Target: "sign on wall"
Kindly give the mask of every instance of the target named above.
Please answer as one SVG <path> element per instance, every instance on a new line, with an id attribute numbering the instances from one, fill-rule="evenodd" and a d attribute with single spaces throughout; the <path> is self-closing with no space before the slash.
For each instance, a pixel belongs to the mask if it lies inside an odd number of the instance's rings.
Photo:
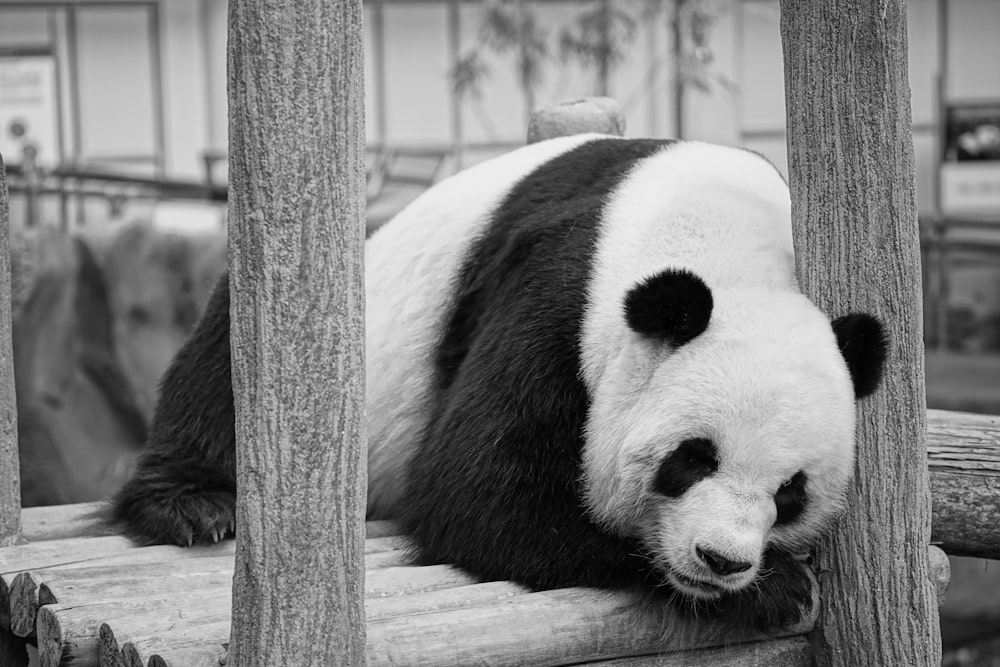
<path id="1" fill-rule="evenodd" d="M 983 102 L 979 103 L 949 105 L 946 111 L 945 126 L 945 146 L 944 161 L 941 166 L 942 208 L 944 213 L 954 215 L 1000 215 L 1000 102 Z"/>
<path id="2" fill-rule="evenodd" d="M 34 144 L 38 152 L 37 161 L 51 164 L 59 161 L 55 61 L 51 55 L 22 56 L 0 56 L 0 152 L 7 163 L 19 163 L 26 143 Z"/>

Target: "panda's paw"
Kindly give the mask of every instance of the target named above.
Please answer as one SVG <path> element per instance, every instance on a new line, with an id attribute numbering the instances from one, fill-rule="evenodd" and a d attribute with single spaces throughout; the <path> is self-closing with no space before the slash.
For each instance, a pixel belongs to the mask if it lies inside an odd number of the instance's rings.
<path id="1" fill-rule="evenodd" d="M 766 634 L 771 634 L 794 627 L 810 616 L 816 602 L 814 578 L 807 565 L 798 561 L 789 554 L 770 549 L 766 554 L 761 573 L 756 582 L 744 591 L 726 598 L 721 602 L 727 622 L 740 628 Z"/>
<path id="2" fill-rule="evenodd" d="M 203 486 L 184 480 L 161 478 L 154 479 L 139 475 L 132 478 L 113 499 L 110 509 L 110 520 L 122 533 L 142 544 L 176 544 L 182 546 L 215 543 L 234 534 L 235 522 L 235 488 L 217 485 Z"/>

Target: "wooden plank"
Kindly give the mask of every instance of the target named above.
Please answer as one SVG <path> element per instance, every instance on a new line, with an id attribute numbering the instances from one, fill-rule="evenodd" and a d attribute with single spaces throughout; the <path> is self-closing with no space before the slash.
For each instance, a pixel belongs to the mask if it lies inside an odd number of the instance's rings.
<path id="1" fill-rule="evenodd" d="M 17 559 L 0 560 L 0 567 L 7 563 L 16 567 L 29 563 L 38 563 L 35 572 L 77 569 L 99 566 L 129 566 L 144 563 L 161 563 L 173 561 L 234 554 L 234 544 L 231 540 L 213 546 L 184 548 L 171 546 L 158 546 L 119 550 L 119 537 L 108 543 L 102 538 L 93 538 L 97 541 L 95 547 L 84 539 L 70 539 L 23 546 L 14 549 L 19 555 Z M 0 574 L 0 630 L 11 630 L 11 610 L 10 588 L 17 576 L 30 570 L 22 568 Z M 47 544 L 52 550 L 43 549 L 38 554 L 34 548 Z M 1 557 L 5 550 L 0 549 Z"/>
<path id="2" fill-rule="evenodd" d="M 48 605 L 40 608 L 37 619 L 37 641 L 41 666 L 67 663 L 79 667 L 99 665 L 101 653 L 111 654 L 110 643 L 112 639 L 120 645 L 137 638 L 169 637 L 181 643 L 184 637 L 196 637 L 201 628 L 229 623 L 231 618 L 231 585 L 187 591 L 172 597 L 137 598 L 103 604 L 78 606 Z M 139 658 L 146 658 L 149 654 L 139 649 Z M 103 624 L 108 627 L 102 636 L 100 630 Z"/>
<path id="3" fill-rule="evenodd" d="M 402 597 L 371 599 L 366 600 L 366 616 L 369 621 L 386 618 L 443 610 L 490 604 L 511 596 L 530 592 L 526 588 L 507 582 L 493 582 L 434 591 Z M 175 667 L 200 664 L 197 660 L 209 659 L 208 664 L 214 665 L 213 659 L 217 661 L 219 655 L 226 653 L 219 644 L 197 648 L 165 650 L 161 655 L 153 655 L 150 659 L 150 666 L 156 658 L 162 658 L 165 664 Z M 101 667 L 113 664 L 109 662 L 100 662 Z"/>
<path id="4" fill-rule="evenodd" d="M 22 509 L 22 522 L 24 539 L 29 542 L 62 539 L 74 537 L 93 537 L 110 535 L 114 532 L 103 522 L 99 513 L 107 505 L 103 502 L 84 503 L 26 508 Z"/>
<path id="5" fill-rule="evenodd" d="M 227 540 L 218 544 L 209 546 L 182 547 L 163 545 L 137 548 L 84 558 L 77 556 L 75 560 L 70 560 L 52 565 L 24 569 L 0 574 L 0 580 L 11 580 L 19 574 L 26 571 L 57 571 L 115 566 L 126 567 L 143 564 L 169 563 L 176 561 L 227 556 L 232 557 L 235 552 L 233 541 Z"/>
<path id="6" fill-rule="evenodd" d="M 148 667 L 217 667 L 221 657 L 228 655 L 222 644 L 212 646 L 197 646 L 179 649 L 164 650 L 151 656 L 148 662 Z"/>
<path id="7" fill-rule="evenodd" d="M 62 570 L 45 570 L 24 572 L 16 576 L 10 590 L 10 629 L 16 636 L 33 638 L 35 631 L 35 616 L 40 605 L 73 601 L 80 605 L 141 595 L 148 596 L 182 591 L 192 586 L 218 585 L 231 583 L 233 560 L 232 555 L 191 559 L 184 559 L 172 562 L 120 566 L 116 565 Z"/>
<path id="8" fill-rule="evenodd" d="M 489 582 L 450 588 L 439 589 L 412 595 L 366 599 L 365 606 L 366 618 L 368 622 L 389 618 L 401 617 L 430 612 L 481 606 L 497 603 L 514 596 L 529 593 L 531 589 L 509 582 Z"/>
<path id="9" fill-rule="evenodd" d="M 105 536 L 99 537 L 71 538 L 34 543 L 0 549 L 0 575 L 5 574 L 69 563 L 82 562 L 132 549 L 136 546 L 127 538 L 119 536 Z"/>
<path id="10" fill-rule="evenodd" d="M 227 555 L 180 559 L 165 562 L 102 564 L 83 568 L 79 562 L 69 569 L 47 569 L 22 572 L 15 577 L 9 593 L 9 627 L 16 636 L 35 638 L 36 617 L 40 606 L 48 604 L 83 605 L 96 610 L 101 603 L 123 600 L 180 594 L 190 590 L 213 590 L 219 597 L 228 597 L 234 569 L 233 553 L 230 548 Z M 402 551 L 380 551 L 376 550 L 395 543 L 375 542 L 373 553 L 365 556 L 365 565 L 369 573 L 366 584 L 366 596 L 375 597 L 412 594 L 417 591 L 437 589 L 474 583 L 472 578 L 456 569 L 444 566 L 418 568 L 402 567 L 407 557 Z M 192 550 L 173 548 L 182 555 Z M 218 551 L 218 547 L 206 547 L 201 549 Z"/>
<path id="11" fill-rule="evenodd" d="M 99 537 L 105 535 L 112 535 L 113 531 L 101 520 L 100 512 L 107 505 L 101 501 L 91 503 L 78 503 L 71 505 L 51 505 L 44 507 L 25 507 L 21 512 L 21 522 L 25 540 L 29 542 L 40 542 L 46 540 L 59 540 L 71 537 Z"/>
<path id="12" fill-rule="evenodd" d="M 805 637 L 790 637 L 779 639 L 738 644 L 723 647 L 679 652 L 677 653 L 615 659 L 587 663 L 588 667 L 784 667 L 812 667 L 813 663 L 811 647 Z"/>
<path id="13" fill-rule="evenodd" d="M 231 623 L 227 620 L 226 622 L 204 624 L 197 628 L 188 626 L 168 637 L 147 637 L 123 644 L 123 653 L 127 650 L 132 651 L 139 656 L 149 656 L 146 662 L 139 665 L 148 665 L 154 656 L 178 656 L 182 659 L 197 655 L 199 660 L 219 655 L 221 646 L 230 641 Z M 189 662 L 174 663 L 174 667 L 192 667 Z"/>
<path id="14" fill-rule="evenodd" d="M 679 615 L 666 605 L 655 607 L 643 604 L 630 594 L 601 592 L 588 589 L 562 589 L 515 596 L 498 604 L 379 620 L 368 623 L 368 663 L 417 666 L 462 665 L 477 664 L 487 655 L 492 667 L 524 665 L 568 665 L 602 659 L 691 649 L 714 645 L 727 645 L 760 637 L 741 635 L 703 622 L 697 625 Z M 815 617 L 811 617 L 784 636 L 802 634 L 811 628 Z"/>
<path id="15" fill-rule="evenodd" d="M 108 625 L 110 634 L 123 648 L 126 641 L 139 650 L 143 661 L 150 655 L 141 649 L 145 641 L 160 637 L 187 637 L 195 634 L 182 626 L 211 624 L 231 617 L 232 558 L 227 568 L 204 572 L 183 572 L 179 568 L 165 576 L 157 576 L 156 566 L 140 577 L 132 572 L 115 580 L 110 572 L 87 577 L 88 569 L 53 574 L 68 576 L 50 584 L 58 601 L 36 608 L 37 644 L 46 650 L 46 660 L 71 660 L 74 666 L 98 664 L 99 631 L 103 623 Z M 365 597 L 389 601 L 430 591 L 460 587 L 475 582 L 472 577 L 451 566 L 428 566 L 424 567 L 396 567 L 368 571 L 365 583 Z M 437 600 L 428 603 L 411 605 L 410 609 L 432 609 L 447 605 L 473 604 L 498 599 L 497 595 L 483 597 L 477 591 L 470 595 L 455 595 L 452 602 Z M 393 605 L 387 603 L 382 609 L 391 609 Z"/>
<path id="16" fill-rule="evenodd" d="M 235 544 L 233 540 L 226 540 L 211 546 L 181 547 L 167 545 L 133 548 L 131 542 L 119 536 L 87 538 L 70 538 L 0 549 L 0 628 L 10 627 L 3 624 L 2 610 L 8 608 L 6 603 L 10 585 L 18 574 L 29 570 L 36 571 L 47 569 L 71 569 L 98 566 L 124 566 L 145 563 L 164 563 L 176 560 L 235 554 Z M 365 541 L 365 555 L 397 552 L 395 557 L 385 556 L 383 562 L 406 561 L 407 540 L 400 536 L 373 538 Z"/>
<path id="17" fill-rule="evenodd" d="M 368 572 L 365 581 L 365 598 L 381 598 L 413 594 L 415 592 L 421 592 L 472 585 L 478 583 L 478 579 L 456 567 L 445 565 L 435 565 L 419 567 L 394 567 Z"/>
<path id="18" fill-rule="evenodd" d="M 29 568 L 42 568 L 64 564 L 84 562 L 107 555 L 121 553 L 131 547 L 131 542 L 125 538 L 115 536 L 111 537 L 75 538 L 0 548 L 0 631 L 9 631 L 11 626 L 10 607 L 10 588 L 17 575 Z"/>
<path id="19" fill-rule="evenodd" d="M 104 501 L 84 503 L 25 508 L 21 510 L 22 532 L 24 540 L 28 543 L 51 540 L 59 540 L 75 537 L 96 537 L 114 534 L 112 529 L 103 521 L 102 514 L 107 505 Z M 399 524 L 393 521 L 368 521 L 366 525 L 366 538 L 400 536 L 402 532 Z"/>
<path id="20" fill-rule="evenodd" d="M 667 651 L 684 651 L 707 646 L 725 646 L 761 637 L 738 636 L 726 630 L 679 617 L 668 607 L 649 607 L 630 594 L 602 592 L 589 589 L 566 589 L 516 595 L 498 604 L 495 600 L 478 606 L 369 621 L 367 648 L 368 664 L 406 666 L 479 664 L 487 655 L 493 667 L 530 664 L 561 665 Z M 215 651 L 229 639 L 229 628 L 226 623 L 203 623 L 196 633 L 192 628 L 179 628 L 168 635 L 146 636 L 122 643 L 123 649 L 135 650 L 141 658 L 171 651 L 205 649 Z M 796 636 L 808 631 L 815 619 L 811 617 L 782 636 Z M 74 657 L 72 665 L 87 667 L 92 663 Z M 773 652 L 778 657 L 792 651 L 787 649 Z M 801 663 L 778 663 L 778 667 L 790 667 Z M 694 654 L 684 652 L 678 659 L 683 660 Z M 366 607 L 382 600 L 367 600 Z M 703 664 L 676 662 L 667 664 Z"/>
<path id="21" fill-rule="evenodd" d="M 1000 559 L 1000 477 L 1000 416 L 984 415 L 928 409 L 928 424 L 927 443 L 932 501 L 932 541 L 950 554 Z"/>

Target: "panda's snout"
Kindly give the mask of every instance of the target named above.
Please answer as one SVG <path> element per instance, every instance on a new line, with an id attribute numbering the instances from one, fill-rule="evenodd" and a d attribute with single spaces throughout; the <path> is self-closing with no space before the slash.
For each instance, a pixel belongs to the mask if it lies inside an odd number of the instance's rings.
<path id="1" fill-rule="evenodd" d="M 708 548 L 704 548 L 700 546 L 696 546 L 696 553 L 699 559 L 715 574 L 721 576 L 726 576 L 745 572 L 754 566 L 753 562 L 730 559 L 723 555 Z"/>

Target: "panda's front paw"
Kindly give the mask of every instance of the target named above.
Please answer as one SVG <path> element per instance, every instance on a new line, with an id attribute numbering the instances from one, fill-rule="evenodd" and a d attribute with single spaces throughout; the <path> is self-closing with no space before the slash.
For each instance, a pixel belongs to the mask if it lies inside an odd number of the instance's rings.
<path id="1" fill-rule="evenodd" d="M 161 470 L 154 474 L 143 471 L 133 477 L 112 499 L 111 520 L 123 533 L 142 544 L 176 544 L 182 546 L 214 543 L 235 533 L 235 485 L 212 483 L 195 483 L 191 478 L 167 475 Z"/>
<path id="2" fill-rule="evenodd" d="M 810 615 L 814 604 L 814 579 L 805 564 L 798 561 L 786 552 L 770 549 L 765 553 L 760 575 L 745 591 L 723 597 L 719 602 L 725 622 L 739 628 L 770 634 L 793 627 Z"/>

